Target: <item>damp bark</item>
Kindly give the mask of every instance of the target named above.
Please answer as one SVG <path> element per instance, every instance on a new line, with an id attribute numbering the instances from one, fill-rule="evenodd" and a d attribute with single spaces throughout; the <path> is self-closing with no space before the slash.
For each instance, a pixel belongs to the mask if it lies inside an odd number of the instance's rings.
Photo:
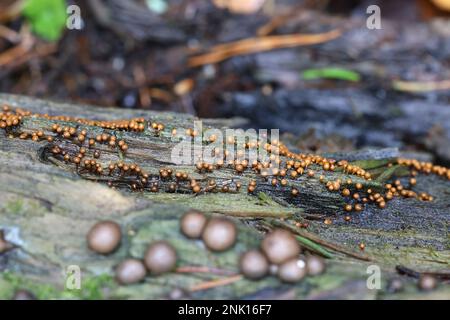
<path id="1" fill-rule="evenodd" d="M 350 222 L 344 221 L 343 200 L 339 194 L 330 192 L 316 179 L 299 178 L 293 185 L 300 191 L 300 197 L 292 198 L 289 190 L 274 186 L 249 172 L 239 175 L 229 168 L 206 173 L 198 173 L 193 166 L 176 167 L 171 161 L 170 154 L 174 143 L 169 136 L 155 134 L 148 129 L 141 133 L 120 132 L 130 147 L 123 160 L 136 163 L 152 175 L 165 167 L 184 171 L 199 181 L 214 179 L 220 184 L 231 180 L 241 181 L 243 186 L 239 192 L 209 193 L 133 191 L 126 185 L 109 188 L 106 181 L 81 172 L 73 166 L 46 156 L 47 143 L 9 138 L 2 130 L 0 137 L 0 226 L 5 232 L 5 239 L 18 247 L 0 255 L 0 298 L 10 298 L 16 289 L 28 289 L 41 298 L 168 298 L 174 289 L 181 288 L 186 296 L 192 298 L 310 298 L 418 298 L 422 297 L 449 298 L 450 290 L 444 283 L 436 290 L 429 293 L 418 292 L 414 277 L 398 276 L 395 266 L 402 265 L 417 271 L 449 274 L 450 250 L 448 228 L 450 220 L 450 186 L 448 181 L 432 176 L 419 176 L 417 190 L 429 193 L 436 199 L 432 202 L 423 202 L 413 199 L 400 199 L 389 202 L 384 210 L 370 205 L 361 213 L 354 213 Z M 264 231 L 276 226 L 298 231 L 299 240 L 312 251 L 327 256 L 328 268 L 324 275 L 309 278 L 295 285 L 284 285 L 271 276 L 257 282 L 234 277 L 230 283 L 202 291 L 201 283 L 216 279 L 232 277 L 236 274 L 239 255 L 246 250 L 258 247 Z M 192 127 L 194 118 L 187 115 L 103 108 L 58 103 L 18 96 L 0 95 L 0 105 L 6 104 L 36 112 L 106 120 L 139 117 L 165 124 L 168 132 L 173 128 L 179 129 Z M 236 221 L 239 231 L 238 241 L 234 249 L 220 254 L 210 253 L 201 243 L 185 239 L 179 231 L 179 218 L 189 208 L 196 208 L 210 215 L 225 215 Z M 149 242 L 167 238 L 179 252 L 178 272 L 156 277 L 149 277 L 141 284 L 120 287 L 114 280 L 114 267 L 126 257 L 141 258 Z M 109 256 L 100 256 L 88 250 L 85 235 L 95 222 L 106 219 L 114 220 L 122 226 L 124 237 L 119 250 Z M 399 154 L 395 149 L 335 154 L 336 158 L 356 160 L 375 169 Z M 66 289 L 62 272 L 70 265 L 80 266 L 82 273 L 82 291 Z M 377 264 L 382 269 L 381 290 L 371 290 L 366 286 L 367 266 Z M 22 122 L 21 131 L 50 130 L 51 121 L 31 117 Z M 204 120 L 203 127 L 240 127 L 245 124 L 240 119 Z M 387 290 L 389 280 L 397 277 L 404 280 L 404 290 L 397 294 Z M 99 147 L 104 161 L 120 159 L 120 155 L 111 149 Z M 245 185 L 252 179 L 258 179 L 257 191 L 248 195 Z M 298 229 L 293 222 L 309 223 L 307 229 Z M 381 188 L 382 182 L 372 181 L 373 188 Z M 334 223 L 327 225 L 322 222 L 328 217 Z M 360 242 L 367 246 L 363 253 L 359 248 Z M 100 133 L 102 129 L 90 128 Z"/>

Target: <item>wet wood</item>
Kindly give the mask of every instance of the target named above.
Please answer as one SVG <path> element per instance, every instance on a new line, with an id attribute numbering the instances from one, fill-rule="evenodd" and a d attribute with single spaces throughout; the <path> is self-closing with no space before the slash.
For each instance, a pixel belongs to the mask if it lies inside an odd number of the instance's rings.
<path id="1" fill-rule="evenodd" d="M 300 192 L 299 198 L 292 198 L 289 191 L 274 187 L 261 180 L 255 194 L 248 194 L 245 185 L 251 179 L 257 178 L 250 172 L 240 175 L 229 169 L 218 170 L 208 173 L 197 173 L 194 167 L 186 166 L 180 168 L 202 181 L 213 178 L 219 183 L 239 179 L 244 184 L 239 192 L 193 194 L 140 191 L 136 193 L 125 187 L 109 188 L 104 180 L 77 171 L 73 166 L 41 156 L 49 143 L 11 138 L 0 131 L 0 228 L 4 231 L 5 240 L 18 247 L 0 254 L 0 298 L 10 298 L 16 289 L 29 289 L 40 298 L 166 298 L 175 288 L 183 289 L 189 298 L 271 298 L 284 297 L 288 288 L 290 298 L 356 297 L 369 299 L 384 298 L 449 298 L 450 290 L 442 281 L 438 289 L 430 293 L 418 292 L 414 278 L 402 277 L 405 290 L 394 294 L 387 289 L 389 280 L 398 277 L 395 266 L 402 265 L 420 272 L 444 273 L 449 271 L 450 255 L 448 239 L 450 182 L 431 176 L 420 176 L 417 188 L 433 195 L 436 200 L 432 202 L 423 202 L 413 199 L 391 201 L 384 211 L 370 205 L 361 213 L 352 215 L 351 223 L 343 220 L 342 199 L 338 194 L 329 192 L 315 179 L 301 178 L 294 183 Z M 297 285 L 287 286 L 272 277 L 256 282 L 236 277 L 229 282 L 212 270 L 225 270 L 231 274 L 238 274 L 237 261 L 241 252 L 257 247 L 268 222 L 274 220 L 295 227 L 294 222 L 317 215 L 319 220 L 309 219 L 307 230 L 298 235 L 312 234 L 311 240 L 318 246 L 335 242 L 335 247 L 327 246 L 334 259 L 328 259 L 328 271 L 322 276 L 308 278 Z M 36 112 L 107 120 L 136 117 L 164 123 L 166 127 L 187 128 L 192 127 L 194 118 L 187 115 L 63 104 L 19 96 L 0 95 L 0 105 L 7 104 Z M 126 257 L 141 257 L 149 242 L 166 238 L 176 247 L 179 257 L 178 270 L 199 270 L 203 272 L 176 272 L 159 277 L 147 277 L 144 283 L 130 286 L 119 286 L 114 279 L 114 267 Z M 219 254 L 209 253 L 199 241 L 189 241 L 179 233 L 178 219 L 187 209 L 193 207 L 212 215 L 227 215 L 238 224 L 239 236 L 235 249 Z M 124 160 L 135 162 L 150 173 L 158 173 L 162 167 L 178 167 L 171 162 L 170 151 L 174 144 L 169 137 L 146 130 L 142 133 L 122 133 L 130 148 Z M 122 226 L 124 237 L 119 250 L 108 256 L 100 256 L 87 249 L 85 235 L 94 222 L 110 218 Z M 75 291 L 64 288 L 65 282 L 62 272 L 70 265 L 79 265 L 82 272 L 82 290 Z M 382 271 L 382 286 L 380 290 L 369 290 L 366 285 L 367 276 L 366 267 L 372 264 L 379 265 Z M 24 121 L 20 129 L 24 131 L 38 129 L 49 130 L 50 122 L 39 118 L 29 118 Z M 243 124 L 238 120 L 205 120 L 203 126 L 222 128 Z M 339 250 L 332 250 L 341 247 L 348 251 L 374 258 L 370 262 L 358 260 Z M 358 152 L 358 159 L 380 159 L 380 151 Z M 105 161 L 118 159 L 120 155 L 105 148 L 100 151 Z M 334 222 L 330 225 L 325 225 L 321 217 L 328 217 Z M 359 243 L 366 244 L 365 252 L 359 252 Z M 390 151 L 384 155 L 394 156 L 396 152 Z"/>

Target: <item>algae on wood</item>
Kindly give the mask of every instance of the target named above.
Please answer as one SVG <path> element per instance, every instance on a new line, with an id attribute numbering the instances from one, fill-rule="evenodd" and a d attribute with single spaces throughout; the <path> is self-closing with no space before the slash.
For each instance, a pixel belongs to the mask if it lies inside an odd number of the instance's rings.
<path id="1" fill-rule="evenodd" d="M 0 255 L 0 298 L 6 299 L 12 296 L 15 289 L 29 289 L 40 298 L 78 298 L 87 299 L 110 298 L 166 298 L 176 288 L 182 289 L 188 298 L 246 298 L 253 299 L 276 298 L 307 299 L 330 298 L 450 298 L 450 288 L 444 284 L 431 293 L 417 292 L 414 279 L 404 278 L 405 288 L 401 293 L 391 293 L 386 289 L 388 280 L 396 276 L 395 265 L 403 265 L 421 271 L 450 272 L 450 249 L 449 228 L 450 182 L 431 176 L 419 177 L 418 191 L 426 191 L 436 197 L 434 202 L 422 202 L 412 199 L 390 201 L 384 211 L 370 205 L 361 214 L 353 214 L 351 222 L 344 222 L 341 197 L 334 193 L 325 192 L 317 179 L 300 179 L 294 183 L 302 195 L 295 201 L 283 190 L 264 183 L 258 184 L 258 192 L 250 196 L 244 188 L 238 193 L 206 193 L 198 195 L 173 193 L 132 192 L 126 189 L 111 189 L 89 176 L 79 176 L 69 164 L 46 161 L 41 156 L 47 142 L 36 142 L 9 138 L 1 131 L 0 138 L 0 228 L 5 231 L 6 239 L 19 247 Z M 308 232 L 326 241 L 336 243 L 358 254 L 358 243 L 366 243 L 365 253 L 374 261 L 361 261 L 344 254 L 303 241 L 312 249 L 331 253 L 326 274 L 316 277 L 310 277 L 295 285 L 285 285 L 272 276 L 257 282 L 240 279 L 229 284 L 206 290 L 191 290 L 203 282 L 236 274 L 239 254 L 248 249 L 257 247 L 268 222 L 274 219 L 283 223 L 291 223 L 292 219 L 309 223 Z M 175 272 L 159 277 L 147 277 L 144 283 L 130 286 L 119 286 L 114 279 L 114 267 L 125 257 L 141 257 L 146 245 L 156 239 L 167 239 L 174 245 L 180 256 L 178 267 L 206 266 L 211 272 Z M 20 96 L 0 95 L 0 103 L 25 108 L 34 112 L 100 119 L 113 119 L 139 117 L 165 123 L 168 127 L 185 128 L 192 127 L 194 118 L 186 115 L 60 104 Z M 239 239 L 234 249 L 221 254 L 209 252 L 200 241 L 187 240 L 179 232 L 178 220 L 185 210 L 192 207 L 203 210 L 210 215 L 227 215 L 236 221 L 239 229 Z M 123 136 L 131 148 L 126 159 L 138 163 L 145 171 L 157 173 L 161 167 L 173 166 L 169 158 L 172 144 L 169 137 L 124 132 Z M 116 220 L 123 227 L 124 235 L 120 249 L 112 255 L 100 256 L 87 249 L 85 235 L 94 222 L 104 219 Z M 82 291 L 65 289 L 65 270 L 70 265 L 79 265 L 82 271 Z M 367 276 L 366 267 L 376 263 L 382 270 L 382 286 L 380 290 L 369 290 L 366 285 Z M 226 169 L 200 175 L 192 167 L 186 166 L 182 169 L 201 180 L 212 178 L 222 181 L 236 177 L 234 171 Z M 48 122 L 37 118 L 24 120 L 21 130 L 50 127 Z M 236 125 L 232 120 L 205 120 L 203 125 L 219 128 Z M 106 148 L 101 154 L 112 159 L 118 156 Z M 238 178 L 245 183 L 254 177 L 251 172 Z M 333 217 L 334 223 L 330 225 L 323 224 L 323 217 Z M 359 159 L 370 158 L 371 152 L 359 153 Z M 381 186 L 380 182 L 372 181 L 375 188 Z"/>

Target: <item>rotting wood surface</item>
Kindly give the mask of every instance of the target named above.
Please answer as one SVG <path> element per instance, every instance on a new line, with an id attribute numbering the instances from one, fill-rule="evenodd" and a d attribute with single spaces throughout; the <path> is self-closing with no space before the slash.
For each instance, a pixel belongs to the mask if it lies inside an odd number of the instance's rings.
<path id="1" fill-rule="evenodd" d="M 418 271 L 450 273 L 449 219 L 450 215 L 450 182 L 431 176 L 419 176 L 417 190 L 433 194 L 434 202 L 423 202 L 413 199 L 393 200 L 382 210 L 370 205 L 361 213 L 352 215 L 351 223 L 343 220 L 342 198 L 334 193 L 327 192 L 317 180 L 301 178 L 295 182 L 302 196 L 294 200 L 283 190 L 261 182 L 256 193 L 249 196 L 245 188 L 233 193 L 203 193 L 195 196 L 189 193 L 133 192 L 126 188 L 113 189 L 87 175 L 77 174 L 72 166 L 56 162 L 43 161 L 42 153 L 47 143 L 8 138 L 2 130 L 0 137 L 0 228 L 4 230 L 6 239 L 18 247 L 0 255 L 0 297 L 6 299 L 11 297 L 15 289 L 29 289 L 40 298 L 166 298 L 178 288 L 183 290 L 185 297 L 198 299 L 211 298 L 290 298 L 294 299 L 343 298 L 373 299 L 388 298 L 432 298 L 449 299 L 450 287 L 442 282 L 436 291 L 425 293 L 417 291 L 415 278 L 402 277 L 405 289 L 395 294 L 388 290 L 390 279 L 398 277 L 394 266 L 403 265 Z M 218 279 L 237 273 L 237 261 L 241 252 L 258 246 L 263 231 L 269 226 L 279 226 L 296 230 L 291 221 L 308 222 L 308 229 L 298 229 L 303 240 L 312 240 L 312 250 L 321 250 L 334 259 L 328 259 L 328 271 L 321 276 L 309 277 L 295 285 L 281 284 L 274 276 L 255 282 L 240 278 L 228 284 L 205 290 L 196 290 L 202 282 Z M 164 123 L 167 127 L 186 128 L 192 127 L 194 118 L 186 115 L 60 104 L 21 96 L 0 95 L 0 105 L 6 104 L 27 109 L 34 112 L 102 119 L 113 119 L 137 117 Z M 199 241 L 187 241 L 179 232 L 178 219 L 185 210 L 193 207 L 210 214 L 228 215 L 236 221 L 240 233 L 235 249 L 219 254 L 210 253 Z M 113 280 L 115 266 L 126 257 L 141 257 L 148 243 L 159 239 L 168 239 L 175 247 L 180 257 L 178 266 L 185 269 L 158 277 L 149 277 L 140 285 L 120 286 Z M 158 173 L 159 169 L 173 166 L 169 156 L 173 142 L 163 135 L 154 135 L 146 131 L 142 133 L 122 133 L 130 148 L 126 160 L 136 162 L 149 173 Z M 121 224 L 124 235 L 120 249 L 110 256 L 100 256 L 87 249 L 85 235 L 94 222 L 110 218 Z M 82 290 L 76 291 L 64 289 L 65 279 L 63 272 L 70 265 L 79 265 L 82 272 Z M 200 180 L 213 178 L 220 182 L 236 178 L 234 171 L 225 169 L 203 174 L 196 172 L 194 167 L 186 166 L 182 169 Z M 381 290 L 371 290 L 366 287 L 367 266 L 377 264 L 382 269 Z M 48 129 L 52 126 L 43 119 L 31 118 L 23 122 L 21 130 Z M 220 128 L 234 125 L 233 120 L 205 120 L 203 125 Z M 185 272 L 188 266 L 206 267 L 206 272 Z M 106 148 L 101 153 L 107 159 L 119 156 Z M 238 177 L 244 184 L 254 177 L 251 172 Z M 359 159 L 370 159 L 374 153 L 367 151 L 358 154 Z M 328 216 L 334 222 L 326 226 L 322 220 Z M 360 243 L 367 245 L 363 253 L 357 248 Z"/>

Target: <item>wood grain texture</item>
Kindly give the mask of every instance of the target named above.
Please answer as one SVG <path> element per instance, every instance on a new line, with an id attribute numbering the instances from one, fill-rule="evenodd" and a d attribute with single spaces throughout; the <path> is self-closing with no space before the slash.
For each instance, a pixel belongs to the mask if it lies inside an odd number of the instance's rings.
<path id="1" fill-rule="evenodd" d="M 126 188 L 111 189 L 105 183 L 85 174 L 77 173 L 74 167 L 41 156 L 47 142 L 36 142 L 8 138 L 2 130 L 0 136 L 0 229 L 4 229 L 6 239 L 19 247 L 0 255 L 0 298 L 9 299 L 16 288 L 30 289 L 40 298 L 131 298 L 142 299 L 167 298 L 175 288 L 182 288 L 188 298 L 290 298 L 294 299 L 343 298 L 375 299 L 386 298 L 432 298 L 449 299 L 450 287 L 442 283 L 436 291 L 425 293 L 417 291 L 414 279 L 403 277 L 405 288 L 401 293 L 391 293 L 386 288 L 390 279 L 396 277 L 395 265 L 404 265 L 419 271 L 450 272 L 449 224 L 450 220 L 450 182 L 431 176 L 419 177 L 418 189 L 432 194 L 436 200 L 432 202 L 422 202 L 412 199 L 390 201 L 384 211 L 370 205 L 363 213 L 354 214 L 351 223 L 343 220 L 342 199 L 338 194 L 327 192 L 316 179 L 301 178 L 294 183 L 302 195 L 297 199 L 290 198 L 288 191 L 261 182 L 255 195 L 248 195 L 245 187 L 234 193 L 205 193 L 195 196 L 189 193 L 168 193 L 132 192 Z M 217 272 L 173 273 L 158 277 L 147 277 L 144 283 L 130 286 L 119 286 L 114 279 L 114 267 L 127 256 L 141 258 L 148 242 L 164 238 L 173 244 L 179 254 L 178 267 L 195 266 L 221 270 L 228 274 L 238 274 L 237 263 L 240 253 L 258 246 L 263 231 L 271 224 L 292 226 L 289 218 L 310 223 L 306 232 L 328 242 L 334 242 L 358 254 L 358 243 L 366 243 L 365 254 L 374 260 L 368 263 L 329 249 L 334 258 L 328 261 L 328 270 L 324 275 L 309 278 L 296 285 L 284 285 L 272 276 L 257 282 L 241 279 L 225 285 L 205 290 L 191 290 L 203 282 L 225 277 Z M 139 117 L 164 123 L 167 127 L 185 128 L 192 127 L 194 118 L 187 115 L 63 104 L 30 98 L 1 94 L 0 105 L 20 106 L 35 112 L 101 119 L 113 119 Z M 218 254 L 209 252 L 201 242 L 188 240 L 179 233 L 178 219 L 187 209 L 194 207 L 212 215 L 227 215 L 238 224 L 239 238 L 233 250 Z M 130 147 L 125 159 L 138 163 L 146 171 L 157 174 L 162 167 L 177 167 L 170 161 L 170 152 L 175 142 L 165 135 L 156 136 L 147 130 L 143 133 L 121 133 Z M 100 256 L 87 249 L 85 235 L 95 222 L 104 219 L 111 219 L 121 224 L 124 236 L 119 250 L 108 256 Z M 251 172 L 237 177 L 233 170 L 224 169 L 205 174 L 196 172 L 194 167 L 184 166 L 184 170 L 200 181 L 215 178 L 218 182 L 239 179 L 244 185 L 255 176 Z M 64 290 L 65 278 L 62 272 L 70 265 L 79 265 L 82 271 L 82 291 Z M 378 264 L 382 270 L 382 290 L 369 290 L 366 285 L 366 267 L 371 264 Z M 47 131 L 51 126 L 48 122 L 37 118 L 28 118 L 19 128 L 24 131 L 39 128 Z M 243 123 L 238 120 L 204 120 L 204 126 L 221 128 Z M 106 161 L 118 159 L 119 155 L 106 148 L 101 153 Z M 358 159 L 365 159 L 380 153 L 358 152 Z M 324 226 L 322 222 L 324 217 L 334 218 L 334 224 Z"/>

